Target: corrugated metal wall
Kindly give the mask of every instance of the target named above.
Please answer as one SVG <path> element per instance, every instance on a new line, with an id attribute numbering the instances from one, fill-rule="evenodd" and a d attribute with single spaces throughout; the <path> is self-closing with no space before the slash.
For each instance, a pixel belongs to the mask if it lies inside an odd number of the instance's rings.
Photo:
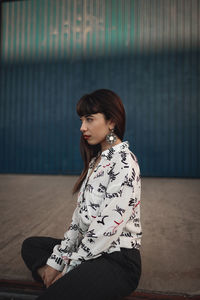
<path id="1" fill-rule="evenodd" d="M 139 159 L 143 176 L 177 176 L 196 177 L 200 176 L 199 153 L 199 117 L 200 113 L 199 98 L 199 65 L 200 43 L 199 25 L 200 9 L 198 0 L 117 0 L 113 1 L 109 0 L 58 0 L 31 0 L 2 3 L 1 54 L 2 61 L 0 87 L 0 152 L 2 173 L 48 173 L 75 174 L 80 172 L 82 165 L 79 152 L 79 120 L 75 112 L 75 104 L 82 94 L 103 87 L 115 90 L 122 97 L 127 113 L 127 129 L 126 136 Z"/>

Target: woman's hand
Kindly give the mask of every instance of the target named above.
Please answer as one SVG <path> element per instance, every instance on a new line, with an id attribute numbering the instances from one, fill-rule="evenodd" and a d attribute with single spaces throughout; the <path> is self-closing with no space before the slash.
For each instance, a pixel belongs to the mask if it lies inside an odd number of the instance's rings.
<path id="1" fill-rule="evenodd" d="M 60 272 L 52 282 L 51 284 L 52 284 L 57 281 L 57 280 L 63 276 L 62 272 L 61 274 Z"/>
<path id="2" fill-rule="evenodd" d="M 51 267 L 52 266 L 45 265 L 45 266 L 39 269 L 38 268 L 38 272 L 42 279 L 44 283 L 47 288 L 54 282 L 62 276 L 62 273 Z"/>

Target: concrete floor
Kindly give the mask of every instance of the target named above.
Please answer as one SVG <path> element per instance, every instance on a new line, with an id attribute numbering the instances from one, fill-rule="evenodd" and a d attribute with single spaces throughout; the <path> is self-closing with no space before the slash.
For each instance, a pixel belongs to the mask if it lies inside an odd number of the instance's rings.
<path id="1" fill-rule="evenodd" d="M 177 179 L 155 178 L 142 178 L 142 219 L 143 231 L 142 250 L 143 273 L 138 290 L 168 293 L 195 295 L 200 295 L 200 220 L 199 216 L 200 208 L 200 179 Z M 0 176 L 0 209 L 1 213 L 0 224 L 0 279 L 21 280 L 27 281 L 31 280 L 30 274 L 23 264 L 20 255 L 20 246 L 24 238 L 33 235 L 48 235 L 58 237 L 62 237 L 70 221 L 72 212 L 75 206 L 76 199 L 71 196 L 71 190 L 76 178 L 75 176 L 2 175 Z"/>

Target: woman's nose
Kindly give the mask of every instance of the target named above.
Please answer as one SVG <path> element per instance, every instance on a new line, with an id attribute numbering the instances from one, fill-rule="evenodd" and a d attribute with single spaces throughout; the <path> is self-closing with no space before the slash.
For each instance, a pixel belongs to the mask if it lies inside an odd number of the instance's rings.
<path id="1" fill-rule="evenodd" d="M 80 128 L 80 131 L 83 132 L 87 130 L 86 125 L 85 127 L 85 122 L 82 122 L 82 124 Z"/>

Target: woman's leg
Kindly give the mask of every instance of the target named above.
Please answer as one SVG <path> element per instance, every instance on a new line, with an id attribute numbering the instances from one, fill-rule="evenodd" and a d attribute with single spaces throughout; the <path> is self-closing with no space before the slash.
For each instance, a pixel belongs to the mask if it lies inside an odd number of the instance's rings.
<path id="1" fill-rule="evenodd" d="M 22 245 L 21 254 L 24 261 L 26 265 L 32 273 L 33 278 L 37 281 L 43 282 L 42 281 L 42 280 L 38 273 L 38 269 L 45 265 L 47 260 L 51 254 L 53 250 L 54 246 L 61 243 L 61 241 L 62 240 L 49 237 L 32 237 L 25 239 Z"/>
<path id="2" fill-rule="evenodd" d="M 135 290 L 138 284 L 141 272 L 140 256 L 139 251 L 130 256 L 122 251 L 120 252 L 115 252 L 111 254 L 104 254 L 100 257 L 83 263 L 73 270 L 66 274 L 51 286 L 37 299 L 40 300 L 78 300 L 82 299 L 93 300 L 117 300 L 128 295 Z"/>

